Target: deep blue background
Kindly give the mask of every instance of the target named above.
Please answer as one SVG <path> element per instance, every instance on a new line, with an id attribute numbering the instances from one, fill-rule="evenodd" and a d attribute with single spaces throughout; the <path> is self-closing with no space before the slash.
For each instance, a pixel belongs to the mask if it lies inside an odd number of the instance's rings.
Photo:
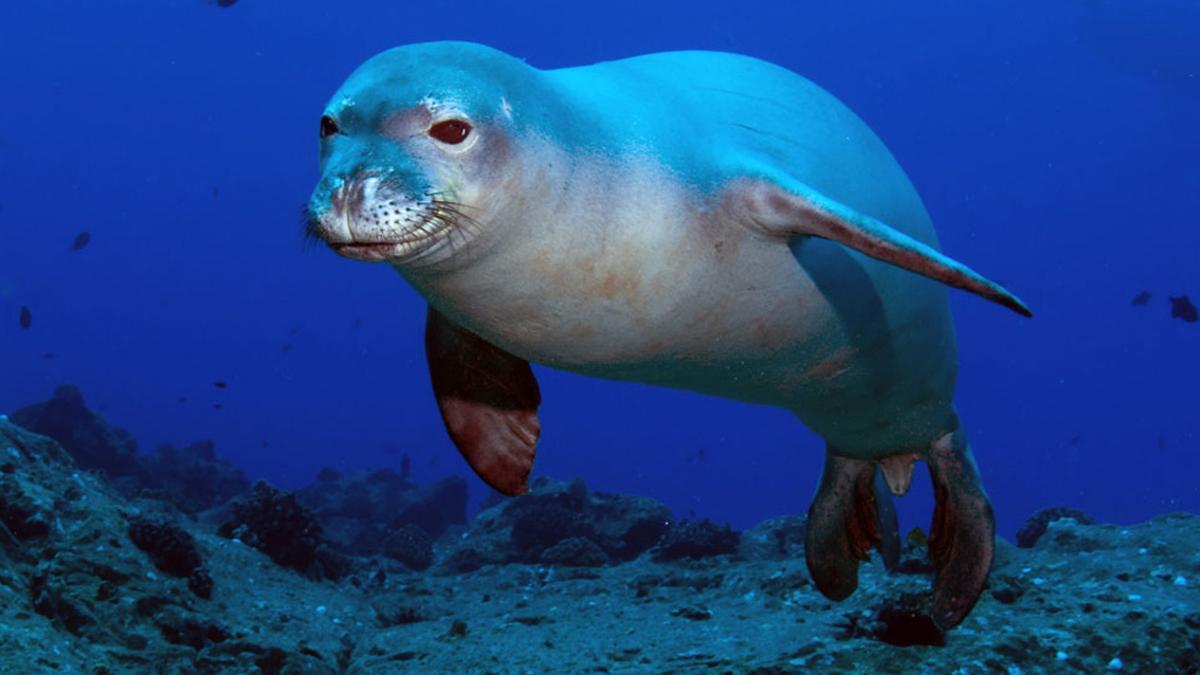
<path id="1" fill-rule="evenodd" d="M 948 253 L 1009 286 L 1036 310 L 1031 322 L 961 292 L 953 295 L 962 359 L 958 402 L 1006 536 L 1036 508 L 1063 502 L 1123 523 L 1171 510 L 1200 511 L 1197 400 L 1199 325 L 1169 319 L 1166 295 L 1200 294 L 1200 168 L 1200 48 L 1200 6 L 1185 1 L 860 1 L 847 3 L 605 2 L 583 10 L 563 2 L 243 0 L 227 10 L 200 0 L 10 3 L 0 34 L 0 412 L 46 398 L 57 384 L 72 380 L 111 421 L 130 428 L 145 448 L 209 437 L 251 475 L 295 487 L 323 467 L 396 466 L 407 451 L 418 481 L 467 470 L 445 436 L 429 391 L 421 344 L 423 302 L 386 266 L 355 263 L 301 243 L 297 212 L 316 179 L 317 119 L 326 100 L 355 66 L 381 49 L 409 42 L 451 38 L 481 41 L 548 68 L 671 49 L 700 48 L 743 52 L 789 66 L 836 93 L 872 125 L 904 165 L 926 201 Z M 544 435 L 535 472 L 562 477 L 583 476 L 597 489 L 652 494 L 677 510 L 749 525 L 766 516 L 805 510 L 816 483 L 823 447 L 786 413 L 677 392 L 585 379 L 542 369 Z M 913 496 L 903 501 L 904 527 L 928 521 L 928 487 L 922 471 Z M 87 228 L 94 235 L 88 249 L 68 252 L 74 234 Z M 19 330 L 19 306 L 33 309 L 32 330 Z M 1145 308 L 1129 304 L 1143 287 L 1154 294 Z"/>

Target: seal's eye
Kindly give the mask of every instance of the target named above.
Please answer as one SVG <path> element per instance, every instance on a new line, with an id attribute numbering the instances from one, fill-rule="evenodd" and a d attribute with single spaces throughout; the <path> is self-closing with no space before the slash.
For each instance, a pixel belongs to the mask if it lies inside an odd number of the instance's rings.
<path id="1" fill-rule="evenodd" d="M 340 133 L 340 129 L 335 119 L 328 115 L 322 115 L 320 122 L 320 138 L 325 138 L 328 136 Z"/>
<path id="2" fill-rule="evenodd" d="M 469 135 L 472 129 L 471 125 L 466 122 L 461 120 L 452 119 L 436 123 L 430 127 L 428 134 L 438 141 L 448 144 L 458 144 L 464 141 Z"/>

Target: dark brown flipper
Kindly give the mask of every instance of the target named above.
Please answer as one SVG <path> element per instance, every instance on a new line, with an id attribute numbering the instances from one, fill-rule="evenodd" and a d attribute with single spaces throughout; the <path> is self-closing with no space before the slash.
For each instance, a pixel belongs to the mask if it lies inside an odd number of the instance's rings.
<path id="1" fill-rule="evenodd" d="M 446 428 L 455 444 L 479 477 L 497 490 L 509 496 L 527 492 L 527 480 L 533 463 L 541 426 L 536 413 L 541 400 L 538 386 L 528 362 L 504 351 L 449 321 L 431 306 L 428 312 L 426 330 L 426 354 L 435 395 Z"/>
<path id="2" fill-rule="evenodd" d="M 936 503 L 929 541 L 930 555 L 936 567 L 931 615 L 937 626 L 947 630 L 959 624 L 974 606 L 986 582 L 993 558 L 994 538 L 994 521 L 992 507 L 982 485 L 964 433 L 960 427 L 935 441 L 927 458 L 933 485 Z"/>
<path id="3" fill-rule="evenodd" d="M 819 488 L 808 513 L 806 537 L 806 563 L 816 586 L 822 594 L 833 600 L 843 600 L 856 590 L 858 565 L 867 559 L 871 546 L 879 546 L 885 562 L 890 568 L 898 562 L 899 548 L 898 525 L 890 494 L 879 476 L 874 462 L 843 457 L 828 451 Z"/>

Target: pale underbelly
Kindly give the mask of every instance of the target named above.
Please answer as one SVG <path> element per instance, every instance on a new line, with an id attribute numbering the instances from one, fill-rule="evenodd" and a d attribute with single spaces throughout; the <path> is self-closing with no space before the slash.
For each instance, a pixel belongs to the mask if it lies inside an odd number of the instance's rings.
<path id="1" fill-rule="evenodd" d="M 731 309 L 717 312 L 710 306 L 692 315 L 675 314 L 671 321 L 612 330 L 611 321 L 585 349 L 577 342 L 533 356 L 536 362 L 587 375 L 685 390 L 746 402 L 785 408 L 846 455 L 881 456 L 928 442 L 941 433 L 949 423 L 956 368 L 953 335 L 943 308 L 937 303 L 891 324 L 872 326 L 870 331 L 855 330 L 806 279 L 751 295 L 713 295 L 707 301 Z"/>

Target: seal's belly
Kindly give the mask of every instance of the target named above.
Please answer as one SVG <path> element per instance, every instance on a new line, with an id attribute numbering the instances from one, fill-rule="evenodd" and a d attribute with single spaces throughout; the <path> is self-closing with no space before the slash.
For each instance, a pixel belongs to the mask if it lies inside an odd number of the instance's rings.
<path id="1" fill-rule="evenodd" d="M 593 376 L 652 384 L 787 408 L 825 438 L 844 447 L 886 446 L 894 452 L 897 435 L 888 429 L 895 424 L 912 425 L 912 418 L 943 418 L 954 382 L 954 352 L 943 290 L 937 284 L 903 271 L 891 277 L 887 266 L 862 257 L 849 258 L 841 246 L 817 239 L 791 248 L 734 222 L 717 207 L 710 209 L 658 192 L 651 201 L 632 193 L 580 197 L 601 204 L 623 198 L 637 218 L 614 224 L 611 211 L 571 208 L 572 226 L 550 227 L 531 219 L 527 235 L 505 241 L 504 253 L 476 264 L 471 275 L 444 278 L 426 293 L 444 314 L 509 352 L 536 363 Z M 928 302 L 913 302 L 914 293 L 928 293 Z M 879 292 L 879 281 L 889 284 L 887 293 Z M 825 270 L 826 279 L 809 270 Z"/>
<path id="2" fill-rule="evenodd" d="M 943 330 L 936 321 L 911 321 L 901 329 L 918 334 L 899 341 L 889 329 L 888 316 L 878 317 L 880 330 L 868 335 L 851 335 L 842 315 L 786 245 L 764 239 L 740 226 L 714 223 L 695 237 L 695 218 L 674 226 L 626 230 L 627 236 L 604 245 L 563 247 L 551 242 L 524 258 L 522 282 L 493 290 L 488 312 L 473 312 L 484 324 L 471 326 L 496 344 L 531 361 L 587 375 L 666 386 L 750 402 L 777 405 L 794 411 L 815 430 L 828 434 L 834 426 L 880 424 L 875 418 L 896 418 L 896 410 L 916 401 L 948 397 L 954 370 L 941 353 L 915 353 L 936 341 L 918 336 L 925 332 Z M 882 302 L 878 297 L 848 298 L 859 306 Z M 911 370 L 894 368 L 899 363 L 928 365 Z M 694 234 L 670 237 L 672 229 Z M 875 297 L 873 286 L 859 291 Z"/>

